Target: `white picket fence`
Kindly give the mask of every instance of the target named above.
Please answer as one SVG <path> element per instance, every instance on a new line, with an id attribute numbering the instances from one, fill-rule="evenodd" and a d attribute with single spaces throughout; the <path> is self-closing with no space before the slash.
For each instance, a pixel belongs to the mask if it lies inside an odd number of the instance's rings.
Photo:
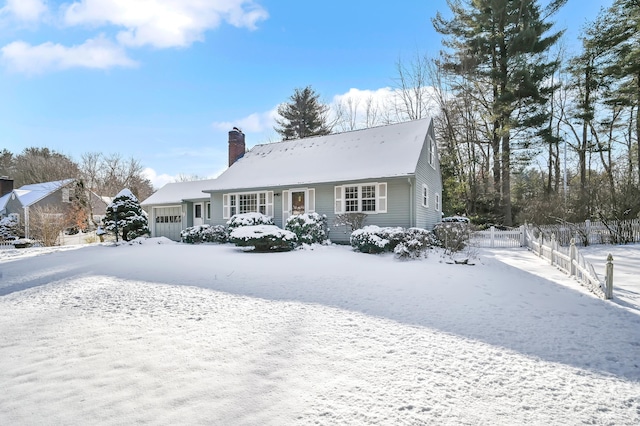
<path id="1" fill-rule="evenodd" d="M 524 239 L 527 247 L 535 254 L 549 261 L 551 265 L 556 267 L 570 276 L 572 276 L 593 293 L 605 299 L 611 299 L 613 296 L 613 265 L 611 253 L 608 255 L 604 281 L 600 279 L 592 264 L 586 261 L 576 245 L 575 239 L 570 239 L 570 247 L 563 247 L 558 244 L 554 233 L 548 241 L 544 241 L 542 233 L 536 239 L 530 229 L 525 227 L 524 231 L 525 235 Z"/>
<path id="2" fill-rule="evenodd" d="M 538 232 L 538 238 L 535 237 L 533 231 L 529 226 L 523 225 L 516 229 L 504 230 L 499 230 L 492 227 L 487 230 L 472 233 L 470 242 L 474 247 L 495 248 L 504 248 L 527 247 L 538 256 L 549 261 L 551 265 L 574 277 L 585 287 L 600 297 L 611 300 L 613 288 L 613 266 L 611 254 L 608 258 L 604 281 L 600 279 L 592 264 L 587 262 L 577 247 L 575 238 L 570 238 L 568 247 L 561 246 L 552 232 L 551 238 L 545 238 L 543 232 Z"/>
<path id="3" fill-rule="evenodd" d="M 490 229 L 486 230 L 473 232 L 471 236 L 471 242 L 473 246 L 487 248 L 506 248 L 525 247 L 525 229 L 524 225 L 519 228 L 507 230 L 499 230 L 492 226 Z"/>

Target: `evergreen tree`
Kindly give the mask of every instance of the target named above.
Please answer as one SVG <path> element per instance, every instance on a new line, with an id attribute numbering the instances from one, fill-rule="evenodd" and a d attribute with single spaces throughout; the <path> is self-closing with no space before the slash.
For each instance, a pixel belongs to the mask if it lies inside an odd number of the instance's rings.
<path id="1" fill-rule="evenodd" d="M 536 0 L 446 0 L 454 16 L 448 21 L 439 12 L 433 22 L 436 30 L 447 37 L 443 44 L 451 50 L 443 55 L 442 66 L 449 72 L 471 80 L 476 87 L 483 86 L 479 103 L 485 110 L 480 114 L 490 119 L 490 135 L 493 158 L 493 172 L 495 195 L 495 208 L 501 210 L 504 225 L 512 225 L 511 196 L 512 144 L 511 138 L 515 130 L 539 128 L 546 121 L 542 108 L 548 99 L 548 94 L 553 88 L 547 86 L 548 80 L 558 65 L 555 61 L 547 61 L 545 57 L 549 50 L 558 40 L 562 32 L 546 35 L 553 25 L 543 20 L 558 10 L 568 0 L 552 0 L 543 12 Z"/>
<path id="2" fill-rule="evenodd" d="M 290 98 L 290 102 L 279 105 L 277 112 L 283 119 L 275 119 L 278 126 L 274 128 L 285 140 L 298 139 L 313 136 L 330 134 L 331 130 L 327 120 L 327 114 L 329 107 L 318 100 L 319 96 L 310 86 L 303 89 L 296 88 L 294 93 Z"/>
<path id="3" fill-rule="evenodd" d="M 148 219 L 146 215 L 143 211 L 138 200 L 129 189 L 125 188 L 117 194 L 112 203 L 107 207 L 104 221 L 104 230 L 111 232 L 118 233 L 124 241 L 129 241 L 141 236 L 149 235 Z"/>
<path id="4" fill-rule="evenodd" d="M 632 110 L 630 126 L 635 134 L 636 144 L 640 136 L 640 121 L 638 117 L 640 113 L 640 0 L 615 0 L 611 7 L 601 12 L 595 23 L 586 30 L 585 49 L 597 52 L 599 60 L 597 64 L 602 69 L 603 79 L 603 85 L 607 89 L 605 94 L 607 104 Z M 636 149 L 636 184 L 640 182 L 640 149 Z M 628 158 L 632 169 L 632 158 Z M 634 138 L 630 133 L 627 138 Z"/>

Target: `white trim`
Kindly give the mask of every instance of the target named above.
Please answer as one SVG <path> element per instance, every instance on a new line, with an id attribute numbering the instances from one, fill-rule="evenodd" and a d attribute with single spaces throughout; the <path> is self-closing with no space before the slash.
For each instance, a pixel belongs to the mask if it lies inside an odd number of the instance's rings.
<path id="1" fill-rule="evenodd" d="M 223 219 L 229 219 L 230 217 L 230 194 L 223 194 Z"/>
<path id="2" fill-rule="evenodd" d="M 376 212 L 377 213 L 387 213 L 387 183 L 377 183 L 377 188 Z"/>
<path id="3" fill-rule="evenodd" d="M 272 217 L 274 216 L 274 191 L 267 191 L 266 194 L 266 215 Z"/>
<path id="4" fill-rule="evenodd" d="M 334 199 L 335 201 L 334 206 L 334 210 L 335 214 L 340 214 L 345 212 L 344 201 L 344 191 L 343 186 L 335 186 L 334 191 Z"/>
<path id="5" fill-rule="evenodd" d="M 306 209 L 306 213 L 315 213 L 315 188 L 308 188 L 307 190 Z"/>
<path id="6" fill-rule="evenodd" d="M 439 193 L 435 193 L 435 200 L 434 202 L 435 206 L 434 206 L 436 211 L 440 211 L 441 210 L 440 201 L 440 195 Z"/>
<path id="7" fill-rule="evenodd" d="M 282 203 L 283 225 L 285 225 L 287 221 L 287 220 L 291 214 L 291 202 L 289 192 L 288 190 L 283 190 L 282 193 Z"/>
<path id="8" fill-rule="evenodd" d="M 207 220 L 211 220 L 211 202 L 205 202 L 204 205 L 204 210 L 205 208 L 204 215 L 204 219 Z"/>

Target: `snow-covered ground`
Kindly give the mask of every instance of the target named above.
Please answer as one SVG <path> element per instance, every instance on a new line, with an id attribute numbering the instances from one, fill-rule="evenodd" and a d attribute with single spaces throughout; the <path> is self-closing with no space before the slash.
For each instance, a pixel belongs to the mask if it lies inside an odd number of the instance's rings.
<path id="1" fill-rule="evenodd" d="M 0 425 L 111 424 L 331 425 L 336 424 L 433 425 L 595 424 L 636 425 L 640 423 L 640 310 L 630 304 L 597 299 L 569 278 L 524 249 L 483 251 L 474 265 L 454 265 L 434 251 L 427 260 L 402 262 L 389 255 L 375 256 L 352 252 L 349 247 L 330 246 L 284 253 L 245 253 L 230 245 L 185 245 L 152 238 L 143 244 L 70 246 L 54 249 L 0 250 Z M 629 279 L 639 276 L 638 262 L 629 264 Z M 640 246 L 624 247 L 635 259 L 639 258 Z"/>

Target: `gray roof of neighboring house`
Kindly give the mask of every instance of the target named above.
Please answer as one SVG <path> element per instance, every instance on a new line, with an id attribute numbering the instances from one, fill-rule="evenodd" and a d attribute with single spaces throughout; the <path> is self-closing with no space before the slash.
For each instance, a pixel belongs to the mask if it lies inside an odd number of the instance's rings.
<path id="1" fill-rule="evenodd" d="M 52 193 L 65 186 L 73 182 L 76 179 L 66 179 L 62 180 L 35 184 L 25 185 L 13 190 L 13 191 L 19 199 L 20 203 L 24 206 L 31 206 Z M 11 193 L 1 198 L 9 197 Z"/>
<path id="2" fill-rule="evenodd" d="M 204 190 L 231 190 L 247 188 L 301 185 L 317 183 L 324 183 L 411 175 L 415 173 L 420 154 L 430 126 L 431 118 L 336 134 L 259 145 L 255 146 L 216 179 Z"/>
<path id="3" fill-rule="evenodd" d="M 183 200 L 196 200 L 209 198 L 209 195 L 204 193 L 203 190 L 210 188 L 215 180 L 216 179 L 207 179 L 209 180 L 204 180 L 170 183 L 166 184 L 141 203 L 141 205 L 155 205 L 178 204 L 182 203 Z"/>
<path id="4" fill-rule="evenodd" d="M 5 208 L 10 198 L 13 191 L 11 191 L 0 198 L 0 212 L 2 212 Z"/>

